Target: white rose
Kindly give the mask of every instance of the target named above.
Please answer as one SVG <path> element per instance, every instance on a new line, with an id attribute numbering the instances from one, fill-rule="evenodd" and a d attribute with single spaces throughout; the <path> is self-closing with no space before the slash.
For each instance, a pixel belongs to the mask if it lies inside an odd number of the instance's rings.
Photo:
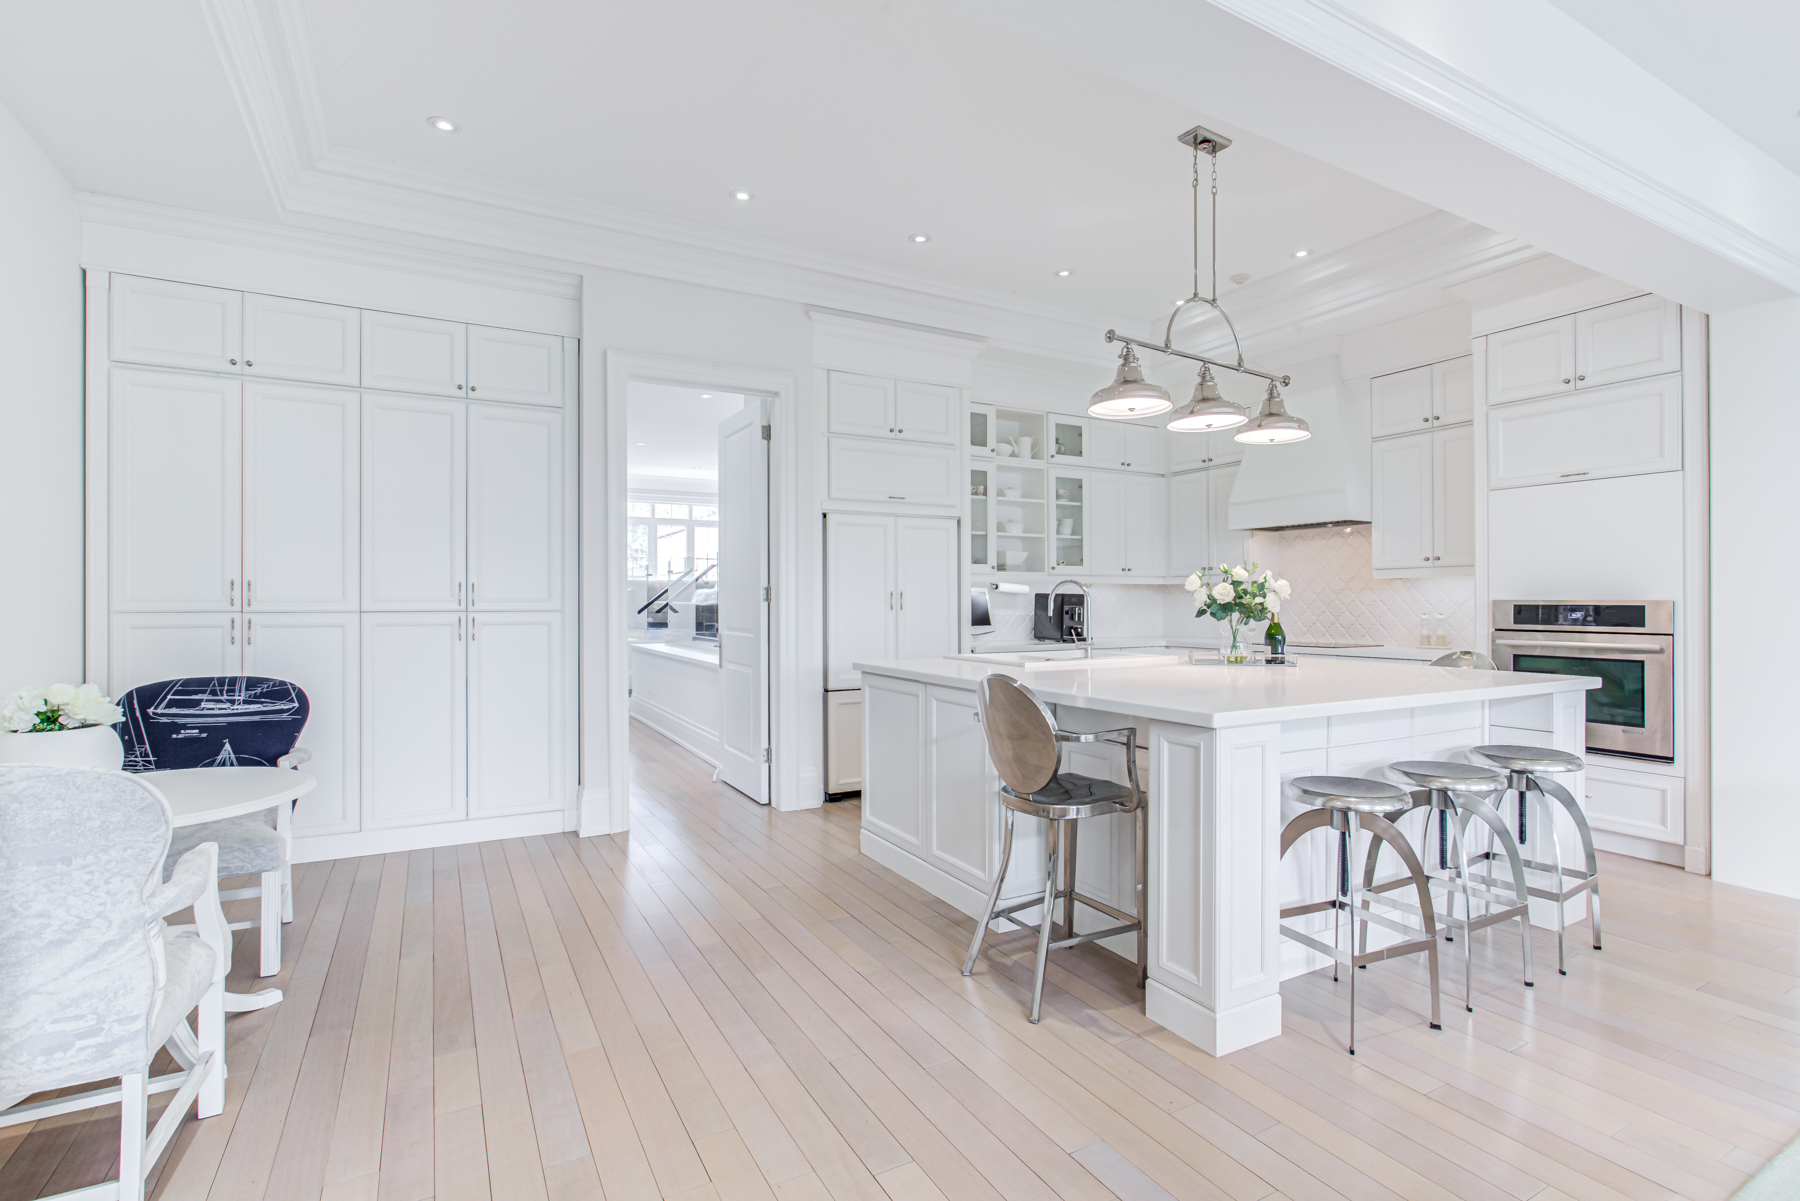
<path id="1" fill-rule="evenodd" d="M 79 726 L 112 725 L 124 720 L 122 710 L 94 684 L 84 684 L 74 690 L 73 698 L 62 707 L 65 725 Z"/>
<path id="2" fill-rule="evenodd" d="M 1263 569 L 1258 576 L 1258 580 L 1266 584 L 1272 582 L 1275 578 L 1273 572 L 1268 569 Z"/>
<path id="3" fill-rule="evenodd" d="M 1203 580 L 1200 574 L 1196 572 L 1189 576 L 1183 584 L 1187 592 L 1194 593 L 1200 591 L 1204 586 Z"/>
<path id="4" fill-rule="evenodd" d="M 50 704 L 59 708 L 67 704 L 75 698 L 76 690 L 74 686 L 66 684 L 52 684 L 45 692 L 46 698 Z"/>
<path id="5" fill-rule="evenodd" d="M 1282 598 L 1288 598 L 1291 594 L 1291 585 L 1284 579 L 1276 579 L 1272 585 L 1272 589 L 1275 594 Z"/>
<path id="6" fill-rule="evenodd" d="M 1235 588 L 1227 581 L 1211 587 L 1210 594 L 1215 601 L 1222 604 L 1232 602 L 1236 596 Z"/>
<path id="7" fill-rule="evenodd" d="M 29 731 L 35 723 L 37 713 L 46 706 L 46 690 L 36 686 L 28 686 L 7 699 L 0 707 L 0 724 L 10 731 L 19 732 Z"/>
<path id="8" fill-rule="evenodd" d="M 1272 615 L 1279 612 L 1281 605 L 1281 598 L 1276 594 L 1272 593 L 1263 599 L 1263 603 Z"/>
<path id="9" fill-rule="evenodd" d="M 1249 579 L 1249 573 L 1244 567 L 1239 566 L 1230 569 L 1230 575 L 1233 580 L 1241 582 Z"/>

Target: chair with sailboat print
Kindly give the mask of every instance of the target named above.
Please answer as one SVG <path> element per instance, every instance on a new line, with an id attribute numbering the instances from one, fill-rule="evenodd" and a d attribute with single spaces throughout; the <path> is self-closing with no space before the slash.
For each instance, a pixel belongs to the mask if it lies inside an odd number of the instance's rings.
<path id="1" fill-rule="evenodd" d="M 260 676 L 205 676 L 165 680 L 135 687 L 118 699 L 125 719 L 115 727 L 125 750 L 125 772 L 260 766 L 296 768 L 312 756 L 297 744 L 310 712 L 305 692 L 292 682 Z M 285 804 L 276 809 L 174 829 L 168 864 L 172 866 L 189 847 L 205 842 L 217 842 L 219 877 L 259 875 L 259 885 L 221 892 L 221 901 L 260 898 L 259 917 L 230 923 L 232 929 L 260 927 L 260 976 L 274 975 L 281 969 L 281 924 L 292 920 L 289 811 Z"/>

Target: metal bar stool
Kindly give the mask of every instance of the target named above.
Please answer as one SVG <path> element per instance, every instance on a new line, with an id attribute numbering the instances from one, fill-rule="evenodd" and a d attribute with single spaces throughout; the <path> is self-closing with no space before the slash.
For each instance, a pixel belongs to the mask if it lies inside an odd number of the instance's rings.
<path id="1" fill-rule="evenodd" d="M 1413 788 L 1410 805 L 1385 815 L 1390 823 L 1414 809 L 1428 809 L 1425 832 L 1428 838 L 1433 814 L 1437 816 L 1439 870 L 1447 873 L 1445 906 L 1435 916 L 1445 928 L 1445 941 L 1453 941 L 1452 931 L 1462 931 L 1465 962 L 1465 1011 L 1472 1012 L 1472 943 L 1469 937 L 1474 931 L 1515 918 L 1520 922 L 1524 985 L 1533 988 L 1529 893 L 1522 857 L 1497 809 L 1483 798 L 1495 796 L 1507 788 L 1507 777 L 1488 768 L 1445 761 L 1399 761 L 1390 765 L 1388 772 Z M 1483 874 L 1471 875 L 1467 844 L 1468 825 L 1477 817 L 1491 829 L 1508 858 L 1512 873 L 1510 881 Z M 1377 886 L 1374 882 L 1381 843 L 1372 839 L 1365 860 L 1364 889 L 1369 892 L 1385 892 L 1404 887 L 1411 882 L 1406 876 Z M 1456 917 L 1455 894 L 1461 893 L 1463 917 Z M 1475 917 L 1472 901 L 1483 900 L 1483 916 Z M 1510 885 L 1510 896 L 1496 891 L 1495 884 Z M 1402 901 L 1389 903 L 1410 910 Z M 1361 936 L 1366 949 L 1367 926 Z M 1449 860 L 1454 846 L 1455 865 Z"/>
<path id="2" fill-rule="evenodd" d="M 1517 793 L 1518 845 L 1523 852 L 1528 840 L 1528 794 L 1537 792 L 1548 825 L 1551 863 L 1524 859 L 1525 868 L 1551 875 L 1552 887 L 1531 886 L 1530 896 L 1555 902 L 1558 934 L 1558 974 L 1566 975 L 1564 945 L 1565 927 L 1564 902 L 1586 891 L 1589 897 L 1593 950 L 1602 948 L 1597 857 L 1590 829 L 1580 805 L 1566 788 L 1547 776 L 1583 771 L 1585 764 L 1580 756 L 1548 748 L 1511 745 L 1488 745 L 1474 748 L 1474 753 L 1508 772 L 1507 790 Z M 1551 800 L 1559 803 L 1572 819 L 1582 843 L 1586 872 L 1563 867 Z"/>
<path id="3" fill-rule="evenodd" d="M 1029 1022 L 1039 1023 L 1048 951 L 1127 933 L 1137 933 L 1137 987 L 1144 988 L 1147 953 L 1145 911 L 1146 809 L 1136 770 L 1136 727 L 1085 733 L 1059 731 L 1051 712 L 1030 689 L 1007 675 L 986 676 L 977 686 L 977 701 L 989 755 L 1002 781 L 1000 796 L 1004 808 L 1003 850 L 984 913 L 976 928 L 961 974 L 971 975 L 990 923 L 999 918 L 1039 934 Z M 1081 819 L 1123 813 L 1134 814 L 1136 917 L 1075 891 L 1076 824 Z M 1023 813 L 1049 822 L 1043 894 L 996 909 L 1012 853 L 1015 815 Z M 1129 785 L 1059 771 L 1060 744 L 1105 742 L 1124 747 Z M 1080 903 L 1125 923 L 1078 936 L 1074 927 L 1075 905 Z M 1064 922 L 1066 938 L 1051 940 L 1055 901 L 1065 900 Z M 1042 904 L 1041 922 L 1034 926 L 1014 916 L 1015 911 Z M 1067 887 L 1058 889 L 1059 876 L 1066 874 Z"/>
<path id="4" fill-rule="evenodd" d="M 1415 852 L 1397 828 L 1383 814 L 1407 808 L 1409 793 L 1395 785 L 1358 777 L 1304 776 L 1290 780 L 1290 786 L 1316 806 L 1290 821 L 1282 830 L 1280 850 L 1283 856 L 1304 833 L 1327 826 L 1338 833 L 1338 879 L 1332 900 L 1281 908 L 1281 934 L 1333 959 L 1335 982 L 1338 965 L 1360 968 L 1369 963 L 1423 951 L 1428 957 L 1431 1001 L 1430 1029 L 1441 1029 L 1437 935 L 1428 879 Z M 1391 845 L 1406 863 L 1419 905 L 1401 909 L 1420 918 L 1423 935 L 1419 929 L 1371 909 L 1371 903 L 1394 904 L 1386 895 L 1370 894 L 1352 884 L 1348 866 L 1351 843 L 1359 829 L 1365 828 L 1376 839 Z M 1363 921 L 1363 946 L 1370 922 L 1413 938 L 1379 949 L 1354 953 L 1342 951 L 1339 936 L 1340 914 L 1349 917 L 1354 940 L 1356 921 Z M 1287 918 L 1333 910 L 1333 944 L 1329 946 L 1313 936 L 1285 925 Z M 1354 1056 L 1355 973 L 1350 972 L 1350 1032 L 1348 1050 Z"/>

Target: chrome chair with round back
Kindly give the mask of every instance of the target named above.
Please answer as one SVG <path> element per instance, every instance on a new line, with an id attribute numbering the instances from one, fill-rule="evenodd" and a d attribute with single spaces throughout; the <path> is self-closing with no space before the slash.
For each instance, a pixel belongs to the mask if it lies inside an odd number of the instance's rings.
<path id="1" fill-rule="evenodd" d="M 1128 933 L 1137 933 L 1137 987 L 1144 988 L 1147 952 L 1145 913 L 1146 806 L 1136 767 L 1136 727 L 1081 733 L 1060 730 L 1048 707 L 1027 687 L 1011 677 L 997 674 L 984 678 L 977 686 L 977 703 L 989 755 L 1001 780 L 1000 797 L 1005 814 L 1001 857 L 983 916 L 977 925 L 961 974 L 971 976 L 991 921 L 1003 919 L 1039 935 L 1029 1021 L 1038 1024 L 1049 951 Z M 1136 917 L 1081 893 L 1076 890 L 1076 828 L 1081 818 L 1134 814 Z M 997 909 L 1011 857 L 1016 814 L 1041 818 L 1049 824 L 1043 891 L 1039 894 Z M 1128 785 L 1059 770 L 1064 744 L 1110 742 L 1125 749 Z M 1083 934 L 1075 932 L 1075 905 L 1082 904 L 1125 924 Z M 1051 939 L 1056 901 L 1064 901 L 1064 939 Z M 1034 926 L 1014 916 L 1018 910 L 1042 905 L 1041 921 Z M 1059 877 L 1066 877 L 1066 887 L 1059 887 Z"/>
<path id="2" fill-rule="evenodd" d="M 1566 976 L 1565 951 L 1565 902 L 1586 892 L 1591 920 L 1593 950 L 1602 948 L 1597 855 L 1591 832 L 1580 804 L 1569 791 L 1549 776 L 1582 772 L 1586 764 L 1579 755 L 1543 747 L 1512 745 L 1491 745 L 1472 748 L 1475 755 L 1508 773 L 1507 790 L 1517 794 L 1518 845 L 1523 853 L 1529 846 L 1528 808 L 1530 794 L 1537 794 L 1547 826 L 1551 861 L 1524 859 L 1524 868 L 1550 876 L 1551 885 L 1532 885 L 1529 895 L 1555 903 L 1558 934 L 1558 973 Z M 1584 853 L 1585 871 L 1563 867 L 1553 802 L 1561 805 L 1570 817 L 1580 839 Z"/>
<path id="3" fill-rule="evenodd" d="M 1441 1029 L 1437 933 L 1428 880 L 1419 859 L 1400 831 L 1383 815 L 1406 808 L 1410 795 L 1399 786 L 1359 777 L 1300 776 L 1288 784 L 1311 809 L 1288 822 L 1281 832 L 1280 851 L 1282 857 L 1307 832 L 1327 826 L 1338 835 L 1337 877 L 1331 900 L 1281 908 L 1279 916 L 1282 935 L 1334 960 L 1334 983 L 1339 966 L 1350 966 L 1350 1022 L 1348 1052 L 1354 1056 L 1355 990 L 1356 970 L 1372 962 L 1422 952 L 1427 955 L 1430 990 L 1430 1029 Z M 1353 886 L 1349 873 L 1349 854 L 1358 831 L 1364 829 L 1396 850 L 1410 873 L 1400 881 L 1414 885 L 1418 900 L 1417 906 L 1396 905 L 1393 898 Z M 1333 943 L 1328 945 L 1312 934 L 1286 925 L 1288 919 L 1331 910 L 1333 917 Z M 1361 952 L 1344 952 L 1339 936 L 1340 915 L 1349 916 L 1354 942 L 1356 922 L 1363 922 Z M 1401 934 L 1403 940 L 1371 951 L 1367 949 L 1367 930 L 1370 923 Z M 1372 909 L 1374 903 L 1392 906 L 1419 919 L 1421 929 Z"/>

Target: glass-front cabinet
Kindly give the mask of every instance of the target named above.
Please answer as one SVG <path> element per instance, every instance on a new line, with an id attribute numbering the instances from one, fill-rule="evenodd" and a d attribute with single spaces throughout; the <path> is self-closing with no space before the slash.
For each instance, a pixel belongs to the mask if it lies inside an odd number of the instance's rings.
<path id="1" fill-rule="evenodd" d="M 990 552 L 992 529 L 988 497 L 990 470 L 986 465 L 970 469 L 969 531 L 970 541 L 969 552 L 971 569 L 986 570 L 992 567 Z"/>
<path id="2" fill-rule="evenodd" d="M 1088 426 L 1087 420 L 1051 414 L 1047 419 L 1050 425 L 1049 440 L 1049 453 L 1051 461 L 1073 465 L 1078 465 L 1085 461 Z"/>
<path id="3" fill-rule="evenodd" d="M 993 470 L 993 492 L 988 501 L 994 525 L 992 566 L 998 571 L 1042 572 L 1047 570 L 1046 536 L 1045 473 L 1042 464 L 998 459 Z"/>
<path id="4" fill-rule="evenodd" d="M 1050 509 L 1054 527 L 1051 535 L 1054 548 L 1054 565 L 1058 568 L 1082 568 L 1086 566 L 1085 547 L 1085 481 L 1083 476 L 1051 472 L 1051 485 L 1053 493 Z"/>
<path id="5" fill-rule="evenodd" d="M 970 455 L 978 457 L 991 457 L 995 454 L 996 413 L 995 406 L 971 403 L 968 407 L 969 443 Z"/>

